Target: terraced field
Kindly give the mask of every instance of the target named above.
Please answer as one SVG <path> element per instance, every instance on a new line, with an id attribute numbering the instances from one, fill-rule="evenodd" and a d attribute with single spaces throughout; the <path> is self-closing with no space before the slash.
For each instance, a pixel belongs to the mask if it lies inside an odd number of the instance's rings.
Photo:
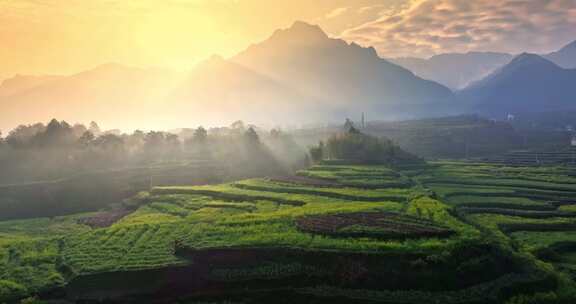
<path id="1" fill-rule="evenodd" d="M 554 297 L 560 304 L 576 300 L 574 277 L 576 265 L 576 219 L 573 201 L 576 197 L 576 179 L 568 169 L 561 167 L 506 167 L 495 165 L 449 162 L 438 162 L 422 165 L 401 167 L 325 165 L 316 166 L 292 176 L 251 179 L 222 185 L 158 187 L 147 193 L 141 193 L 130 202 L 133 208 L 34 220 L 0 222 L 0 303 L 37 295 L 42 299 L 97 300 L 138 303 L 151 297 L 165 301 L 216 302 L 265 303 L 282 298 L 320 303 L 343 301 L 403 303 L 538 303 L 529 301 Z M 134 291 L 145 286 L 147 295 Z"/>
<path id="2" fill-rule="evenodd" d="M 573 169 L 566 167 L 508 167 L 500 165 L 465 163 L 436 162 L 412 176 L 425 186 L 437 193 L 440 199 L 453 207 L 460 218 L 480 229 L 493 239 L 528 259 L 532 260 L 558 275 L 560 287 L 570 291 L 566 293 L 566 304 L 576 298 L 574 289 L 575 267 L 574 254 L 576 246 L 576 180 Z"/>

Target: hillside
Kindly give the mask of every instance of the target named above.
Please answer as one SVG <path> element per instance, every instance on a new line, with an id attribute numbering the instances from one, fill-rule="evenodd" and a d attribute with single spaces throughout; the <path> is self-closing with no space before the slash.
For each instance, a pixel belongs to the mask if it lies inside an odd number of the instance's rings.
<path id="1" fill-rule="evenodd" d="M 415 58 L 408 57 L 392 59 L 391 61 L 410 70 L 420 77 L 434 81 L 444 85 L 454 90 L 462 89 L 472 82 L 479 80 L 483 77 L 491 73 L 500 67 L 508 63 L 514 56 L 505 53 L 485 52 L 470 52 L 468 53 L 448 53 L 433 56 L 427 59 Z"/>
<path id="2" fill-rule="evenodd" d="M 574 101 L 576 94 L 573 88 L 576 84 L 576 70 L 563 69 L 541 56 L 526 53 L 518 56 L 508 64 L 480 81 L 474 83 L 459 93 L 459 97 L 466 101 L 473 111 L 488 115 L 495 118 L 504 118 L 509 114 L 566 110 L 572 110 L 576 108 Z"/>
<path id="3" fill-rule="evenodd" d="M 473 83 L 482 79 L 510 62 L 515 56 L 511 54 L 494 52 L 470 52 L 466 53 L 447 53 L 436 55 L 426 59 L 412 57 L 396 58 L 390 59 L 390 61 L 406 68 L 422 78 L 431 80 L 437 82 L 454 90 L 460 90 Z M 568 44 L 557 51 L 540 55 L 563 68 L 570 69 L 576 68 L 576 41 Z"/>
<path id="4" fill-rule="evenodd" d="M 555 52 L 545 55 L 545 58 L 564 68 L 571 69 L 576 68 L 576 41 L 574 41 Z"/>
<path id="5" fill-rule="evenodd" d="M 168 98 L 164 105 L 166 115 L 174 119 L 184 120 L 192 113 L 202 113 L 202 120 L 209 122 L 221 120 L 232 121 L 238 120 L 253 121 L 274 125 L 281 121 L 285 121 L 290 117 L 301 122 L 310 122 L 335 118 L 330 116 L 330 105 L 326 105 L 323 112 L 319 102 L 294 89 L 281 82 L 236 63 L 217 56 L 213 57 L 196 65 Z"/>
<path id="6" fill-rule="evenodd" d="M 438 162 L 393 169 L 382 166 L 345 166 L 321 165 L 302 171 L 298 175 L 253 179 L 211 186 L 176 186 L 156 187 L 129 200 L 134 209 L 121 211 L 108 210 L 55 217 L 0 222 L 0 301 L 11 302 L 32 295 L 65 303 L 103 301 L 108 303 L 177 302 L 231 302 L 241 293 L 241 303 L 293 303 L 295 298 L 307 303 L 344 303 L 356 301 L 404 303 L 500 303 L 532 293 L 535 289 L 568 301 L 573 282 L 574 205 L 564 199 L 574 194 L 574 178 L 563 168 L 499 167 L 488 164 Z"/>
<path id="7" fill-rule="evenodd" d="M 155 113 L 148 110 L 172 90 L 181 77 L 178 73 L 167 70 L 135 68 L 118 64 L 104 64 L 93 69 L 67 76 L 61 76 L 51 81 L 37 83 L 8 96 L 0 97 L 3 110 L 0 114 L 0 128 L 14 127 L 18 124 L 45 121 L 55 117 L 75 122 L 79 121 L 86 122 L 92 120 L 96 117 L 101 117 L 102 124 L 113 126 L 121 123 L 125 126 L 136 127 L 154 119 Z M 128 112 L 136 114 L 131 116 L 125 116 Z"/>
<path id="8" fill-rule="evenodd" d="M 447 111 L 452 97 L 450 90 L 436 83 L 419 78 L 409 71 L 379 57 L 374 48 L 363 48 L 353 43 L 349 44 L 342 40 L 329 38 L 319 27 L 301 22 L 296 22 L 291 28 L 278 30 L 268 39 L 252 46 L 231 59 L 231 60 L 284 83 L 313 98 L 324 101 L 327 107 L 335 107 L 348 115 L 357 114 L 363 110 L 381 118 L 421 116 L 425 111 L 429 116 L 440 111 Z"/>
<path id="9" fill-rule="evenodd" d="M 3 80 L 0 86 L 0 97 L 14 95 L 41 85 L 48 82 L 56 80 L 62 77 L 53 75 L 43 76 L 17 75 L 16 76 Z"/>

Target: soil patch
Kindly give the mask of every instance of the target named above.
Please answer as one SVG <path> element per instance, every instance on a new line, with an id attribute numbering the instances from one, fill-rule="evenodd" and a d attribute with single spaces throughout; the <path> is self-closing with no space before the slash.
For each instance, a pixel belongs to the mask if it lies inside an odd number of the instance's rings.
<path id="1" fill-rule="evenodd" d="M 321 234 L 338 237 L 370 237 L 387 239 L 394 238 L 402 239 L 407 238 L 438 237 L 446 237 L 450 236 L 455 232 L 447 228 L 442 227 L 430 221 L 410 216 L 389 212 L 360 212 L 358 213 L 352 213 L 312 216 L 300 218 L 296 222 L 298 228 L 305 232 Z"/>
<path id="2" fill-rule="evenodd" d="M 101 228 L 108 227 L 112 225 L 121 219 L 133 212 L 135 210 L 123 209 L 119 209 L 115 210 L 101 212 L 93 216 L 84 218 L 78 220 L 78 223 L 89 226 L 93 228 Z"/>

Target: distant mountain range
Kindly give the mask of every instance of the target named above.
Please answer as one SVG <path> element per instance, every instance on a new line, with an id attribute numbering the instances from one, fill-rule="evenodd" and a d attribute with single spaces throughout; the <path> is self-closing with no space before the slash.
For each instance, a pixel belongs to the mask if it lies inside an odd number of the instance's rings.
<path id="1" fill-rule="evenodd" d="M 4 80 L 0 86 L 0 97 L 5 96 L 10 96 L 41 85 L 44 83 L 61 78 L 63 78 L 63 76 L 52 75 L 48 76 L 41 76 L 19 75 L 14 76 L 14 77 Z"/>
<path id="2" fill-rule="evenodd" d="M 444 85 L 454 90 L 459 90 L 464 88 L 473 82 L 477 81 L 490 74 L 511 61 L 515 56 L 511 54 L 490 52 L 470 52 L 468 53 L 450 53 L 437 55 L 427 59 L 408 57 L 391 59 L 389 60 L 410 70 L 420 77 L 434 81 Z M 545 58 L 555 63 L 561 67 L 569 69 L 576 68 L 576 40 L 555 52 L 542 55 Z"/>
<path id="3" fill-rule="evenodd" d="M 0 86 L 0 129 L 8 130 L 18 124 L 46 121 L 54 117 L 74 122 L 97 120 L 107 127 L 135 128 L 142 127 L 164 129 L 226 123 L 240 119 L 253 123 L 273 125 L 292 125 L 340 121 L 347 117 L 356 118 L 365 112 L 371 120 L 418 118 L 472 112 L 498 117 L 522 112 L 557 111 L 576 108 L 576 73 L 570 68 L 576 68 L 576 41 L 557 51 L 543 56 L 524 54 L 517 56 L 501 53 L 444 54 L 427 59 L 404 58 L 391 61 L 380 58 L 375 50 L 329 37 L 317 26 L 297 21 L 290 28 L 277 30 L 267 39 L 228 59 L 215 56 L 199 64 L 186 73 L 160 69 L 143 69 L 114 64 L 107 64 L 77 74 L 64 76 L 18 76 L 5 80 Z"/>
<path id="4" fill-rule="evenodd" d="M 170 128 L 230 122 L 240 118 L 255 123 L 288 124 L 341 120 L 351 116 L 357 117 L 366 112 L 374 119 L 401 118 L 428 116 L 454 109 L 454 95 L 449 89 L 439 84 L 416 76 L 410 71 L 379 57 L 373 48 L 365 48 L 336 39 L 329 38 L 319 27 L 297 21 L 292 27 L 276 31 L 269 39 L 254 45 L 230 59 L 212 58 L 194 67 L 188 74 L 158 69 L 142 69 L 113 64 L 104 65 L 75 75 L 42 77 L 22 76 L 4 81 L 0 87 L 0 129 L 12 128 L 17 124 L 48 120 L 54 117 L 75 122 L 97 120 L 110 127 L 136 127 L 140 126 Z"/>
<path id="5" fill-rule="evenodd" d="M 505 118 L 509 114 L 517 115 L 525 113 L 554 112 L 576 110 L 576 70 L 562 68 L 551 61 L 539 55 L 525 53 L 516 57 L 509 63 L 483 79 L 472 84 L 458 93 L 459 99 L 467 104 L 469 111 L 483 114 L 495 118 Z"/>
<path id="6" fill-rule="evenodd" d="M 464 88 L 472 82 L 478 80 L 511 61 L 514 55 L 502 53 L 484 52 L 471 52 L 466 54 L 456 53 L 452 53 L 437 55 L 428 59 L 414 58 L 409 57 L 393 59 L 391 61 L 408 69 L 423 78 L 435 81 L 444 85 L 454 90 Z"/>
<path id="7" fill-rule="evenodd" d="M 89 122 L 93 120 L 101 121 L 110 126 L 131 124 L 135 125 L 154 118 L 147 110 L 151 108 L 175 87 L 180 77 L 177 73 L 167 70 L 134 68 L 116 64 L 106 64 L 83 72 L 67 76 L 34 77 L 28 76 L 20 76 L 4 81 L 0 87 L 0 105 L 3 109 L 0 113 L 0 128 L 7 129 L 22 123 L 47 122 L 50 118 L 64 119 L 73 122 Z"/>

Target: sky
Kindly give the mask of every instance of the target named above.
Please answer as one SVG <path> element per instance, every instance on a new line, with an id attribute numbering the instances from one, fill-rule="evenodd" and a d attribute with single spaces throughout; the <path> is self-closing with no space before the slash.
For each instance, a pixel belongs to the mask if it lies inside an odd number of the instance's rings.
<path id="1" fill-rule="evenodd" d="M 294 21 L 299 20 L 320 25 L 330 36 L 356 42 L 365 46 L 374 46 L 382 57 L 429 56 L 445 52 L 494 51 L 517 53 L 525 51 L 544 52 L 554 50 L 576 39 L 576 0 L 299 0 L 0 0 L 0 78 L 20 74 L 70 74 L 111 62 L 144 67 L 154 66 L 175 68 L 185 70 L 213 54 L 229 57 L 251 45 L 267 38 L 276 29 L 289 27 Z"/>

